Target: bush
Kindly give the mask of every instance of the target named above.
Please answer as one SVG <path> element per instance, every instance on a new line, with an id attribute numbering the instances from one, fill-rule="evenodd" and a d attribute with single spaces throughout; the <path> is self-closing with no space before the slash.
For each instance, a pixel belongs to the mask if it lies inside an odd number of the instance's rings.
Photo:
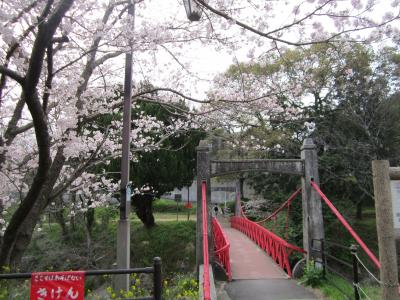
<path id="1" fill-rule="evenodd" d="M 178 275 L 170 281 L 164 281 L 163 294 L 163 299 L 170 300 L 197 300 L 199 297 L 199 287 L 198 282 L 195 278 L 191 276 Z"/>
<path id="2" fill-rule="evenodd" d="M 320 286 L 324 282 L 323 269 L 320 267 L 316 266 L 314 261 L 309 261 L 306 265 L 304 270 L 304 274 L 300 282 L 300 283 L 305 285 L 306 286 L 316 287 Z"/>
<path id="3" fill-rule="evenodd" d="M 163 293 L 162 298 L 166 300 L 197 300 L 199 296 L 199 286 L 197 281 L 192 274 L 187 275 L 179 274 L 168 280 L 164 280 L 163 285 Z M 118 299 L 130 299 L 140 297 L 149 296 L 152 287 L 146 286 L 146 283 L 142 282 L 137 275 L 132 275 L 130 278 L 132 284 L 128 292 L 121 291 L 120 296 L 110 285 L 106 289 L 107 297 L 101 297 L 97 296 L 92 293 L 87 294 L 93 299 L 99 300 Z"/>
<path id="4" fill-rule="evenodd" d="M 226 206 L 231 214 L 234 214 L 235 212 L 235 201 L 230 201 L 226 203 Z"/>

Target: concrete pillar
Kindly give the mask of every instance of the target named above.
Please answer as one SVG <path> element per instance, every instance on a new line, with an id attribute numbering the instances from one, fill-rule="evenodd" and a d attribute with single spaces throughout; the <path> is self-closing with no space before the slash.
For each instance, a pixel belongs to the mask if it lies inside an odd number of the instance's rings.
<path id="1" fill-rule="evenodd" d="M 203 264 L 203 245 L 202 238 L 203 240 L 202 219 L 202 182 L 206 181 L 207 190 L 206 191 L 208 222 L 208 235 L 209 245 L 210 263 L 212 258 L 212 253 L 213 246 L 212 242 L 211 211 L 210 207 L 211 199 L 211 191 L 210 170 L 211 166 L 210 161 L 210 155 L 211 147 L 205 140 L 201 140 L 198 147 L 196 148 L 197 152 L 197 206 L 196 239 L 196 264 L 197 268 Z"/>
<path id="2" fill-rule="evenodd" d="M 130 269 L 130 222 L 129 218 L 124 220 L 118 220 L 117 243 L 118 246 L 117 251 L 117 264 L 118 268 L 125 269 Z M 128 291 L 130 286 L 130 282 L 129 277 L 124 274 L 122 275 L 115 275 L 114 289 L 118 294 L 121 290 L 124 291 Z"/>
<path id="3" fill-rule="evenodd" d="M 308 138 L 304 140 L 301 150 L 301 157 L 304 162 L 304 174 L 301 179 L 302 185 L 302 196 L 303 218 L 303 247 L 307 252 L 307 260 L 312 259 L 317 262 L 322 262 L 321 252 L 312 251 L 312 240 L 319 240 L 324 239 L 324 230 L 321 199 L 317 192 L 312 187 L 310 183 L 312 178 L 316 184 L 319 185 L 318 163 L 318 158 L 315 144 L 314 144 L 312 139 Z M 314 242 L 314 246 L 317 250 L 321 249 L 321 242 Z"/>
<path id="4" fill-rule="evenodd" d="M 239 179 L 236 183 L 236 189 L 235 206 L 235 216 L 241 217 L 240 216 L 242 215 L 240 214 L 241 208 L 241 196 L 240 185 L 240 181 Z"/>
<path id="5" fill-rule="evenodd" d="M 377 232 L 378 236 L 379 260 L 381 264 L 380 275 L 380 279 L 382 283 L 382 299 L 389 300 L 399 299 L 398 280 L 397 260 L 395 240 L 395 234 L 393 220 L 392 201 L 389 171 L 389 162 L 385 160 L 376 160 L 372 162 L 373 183 L 374 189 L 376 216 Z"/>
<path id="6" fill-rule="evenodd" d="M 243 199 L 245 197 L 244 192 L 244 184 L 245 178 L 242 176 L 240 176 L 239 182 L 240 198 Z"/>

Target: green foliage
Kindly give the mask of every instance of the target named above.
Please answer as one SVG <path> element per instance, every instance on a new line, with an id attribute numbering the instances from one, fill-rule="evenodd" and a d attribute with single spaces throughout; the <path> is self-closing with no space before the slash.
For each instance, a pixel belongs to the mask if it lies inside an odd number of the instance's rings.
<path id="1" fill-rule="evenodd" d="M 60 226 L 55 223 L 42 223 L 42 232 L 35 232 L 32 241 L 21 266 L 21 272 L 34 271 L 51 271 L 92 269 L 96 268 L 101 269 L 111 268 L 115 260 L 115 255 L 117 215 L 113 212 L 108 213 L 105 208 L 95 208 L 95 221 L 91 237 L 90 252 L 88 248 L 87 238 L 82 215 L 76 215 L 74 225 L 71 229 L 71 238 L 67 240 L 63 239 Z M 131 226 L 131 252 L 132 266 L 138 267 L 149 266 L 153 265 L 153 257 L 158 256 L 162 258 L 162 270 L 164 278 L 169 278 L 178 272 L 193 272 L 195 268 L 195 242 L 196 226 L 194 221 L 183 221 L 179 222 L 173 221 L 163 222 L 149 230 L 144 229 L 141 223 L 136 220 Z M 0 289 L 0 300 L 19 299 L 24 300 L 29 298 L 29 282 L 24 282 L 11 280 L 1 282 Z M 111 278 L 96 277 L 87 277 L 85 281 L 86 291 L 95 290 L 107 283 L 111 285 Z M 104 226 L 101 217 L 105 215 L 109 220 L 108 225 Z M 151 291 L 145 284 L 146 291 Z M 171 288 L 176 284 L 172 283 Z"/>
<path id="2" fill-rule="evenodd" d="M 131 177 L 134 187 L 151 186 L 157 197 L 176 188 L 181 188 L 191 184 L 195 174 L 196 158 L 196 148 L 199 142 L 205 135 L 203 131 L 193 130 L 194 131 L 181 132 L 171 136 L 162 142 L 162 149 L 158 149 L 148 152 L 149 151 L 136 152 L 137 160 L 131 162 Z M 138 101 L 134 110 L 132 110 L 132 119 L 138 118 L 141 114 L 154 117 L 158 120 L 163 122 L 166 127 L 172 125 L 180 118 L 181 113 L 189 110 L 184 103 L 177 104 L 175 108 L 170 107 L 166 108 L 161 105 L 142 101 Z M 120 170 L 120 164 L 119 160 L 114 160 L 107 166 L 101 166 L 109 172 L 116 172 Z M 151 133 L 146 134 L 157 142 L 160 138 Z"/>
<path id="3" fill-rule="evenodd" d="M 170 300 L 197 300 L 199 297 L 199 287 L 198 282 L 195 278 L 191 276 L 183 275 L 178 274 L 170 280 L 165 280 L 163 287 L 163 299 Z"/>
<path id="4" fill-rule="evenodd" d="M 143 265 L 151 265 L 153 257 L 158 256 L 162 258 L 163 270 L 164 274 L 170 274 L 176 272 L 189 272 L 193 271 L 195 262 L 195 243 L 196 227 L 194 221 L 181 221 L 179 222 L 173 221 L 171 222 L 164 222 L 150 229 L 144 230 L 138 225 L 134 227 L 137 230 L 132 230 L 132 251 L 131 256 L 135 262 L 139 262 Z"/>
<path id="5" fill-rule="evenodd" d="M 29 299 L 30 287 L 30 281 L 28 280 L 15 279 L 12 279 L 8 280 L 1 280 L 0 283 L 0 300 L 22 300 Z M 5 273 L 10 273 L 10 268 L 4 266 L 2 272 Z"/>
<path id="6" fill-rule="evenodd" d="M 110 221 L 114 220 L 119 216 L 119 212 L 118 208 L 114 207 L 100 207 L 95 209 L 95 216 L 94 218 L 99 221 L 102 228 L 107 228 Z"/>
<path id="7" fill-rule="evenodd" d="M 236 213 L 235 212 L 235 201 L 228 201 L 230 202 L 226 202 L 226 207 L 227 205 L 228 211 L 232 214 Z"/>
<path id="8" fill-rule="evenodd" d="M 149 294 L 149 292 L 144 288 L 142 283 L 138 275 L 136 274 L 131 274 L 130 276 L 130 280 L 131 284 L 129 288 L 129 291 L 122 291 L 122 290 L 118 293 L 114 291 L 112 287 L 107 287 L 106 290 L 108 297 L 107 299 L 130 299 L 134 298 L 143 297 Z"/>
<path id="9" fill-rule="evenodd" d="M 300 283 L 305 285 L 306 286 L 316 287 L 321 285 L 325 279 L 324 279 L 322 267 L 317 267 L 314 261 L 309 261 L 305 266 L 304 273 L 301 279 Z"/>

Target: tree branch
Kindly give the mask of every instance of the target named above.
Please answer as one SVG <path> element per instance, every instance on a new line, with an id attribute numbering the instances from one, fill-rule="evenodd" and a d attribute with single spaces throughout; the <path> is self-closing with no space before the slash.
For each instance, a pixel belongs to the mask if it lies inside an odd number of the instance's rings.
<path id="1" fill-rule="evenodd" d="M 24 85 L 24 77 L 23 77 L 15 71 L 12 70 L 4 66 L 0 65 L 0 73 L 3 75 L 7 76 L 11 78 L 17 82 L 21 85 Z"/>

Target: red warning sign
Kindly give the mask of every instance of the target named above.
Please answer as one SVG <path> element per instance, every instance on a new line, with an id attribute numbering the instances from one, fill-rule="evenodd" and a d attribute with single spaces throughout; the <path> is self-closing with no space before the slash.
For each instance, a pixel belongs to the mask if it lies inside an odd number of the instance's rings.
<path id="1" fill-rule="evenodd" d="M 84 272 L 41 272 L 37 273 L 32 273 L 31 283 L 30 300 L 84 300 Z"/>

